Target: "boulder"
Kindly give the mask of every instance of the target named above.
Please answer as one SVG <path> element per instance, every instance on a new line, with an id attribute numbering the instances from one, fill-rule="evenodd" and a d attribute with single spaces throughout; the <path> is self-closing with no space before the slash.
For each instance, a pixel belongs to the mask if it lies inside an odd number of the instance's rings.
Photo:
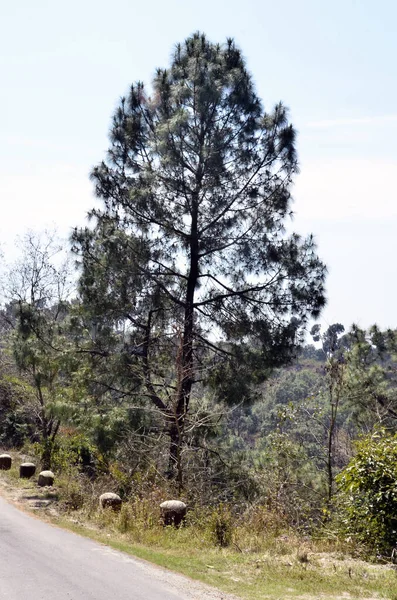
<path id="1" fill-rule="evenodd" d="M 12 463 L 12 459 L 10 455 L 6 454 L 1 454 L 0 457 L 0 470 L 9 470 L 11 467 Z"/>
<path id="2" fill-rule="evenodd" d="M 47 470 L 45 471 L 40 472 L 38 479 L 38 485 L 41 487 L 48 486 L 52 486 L 54 482 L 54 475 L 52 471 Z"/>
<path id="3" fill-rule="evenodd" d="M 164 526 L 172 525 L 178 528 L 183 521 L 186 515 L 187 507 L 185 503 L 181 501 L 177 500 L 170 500 L 164 502 L 160 504 L 160 508 Z"/>
<path id="4" fill-rule="evenodd" d="M 102 509 L 106 508 L 110 508 L 115 511 L 119 511 L 121 508 L 122 502 L 121 498 L 117 494 L 109 492 L 101 495 L 99 499 L 99 504 Z"/>
<path id="5" fill-rule="evenodd" d="M 23 463 L 20 465 L 19 472 L 20 478 L 29 478 L 33 476 L 35 474 L 36 470 L 36 466 L 32 463 Z"/>

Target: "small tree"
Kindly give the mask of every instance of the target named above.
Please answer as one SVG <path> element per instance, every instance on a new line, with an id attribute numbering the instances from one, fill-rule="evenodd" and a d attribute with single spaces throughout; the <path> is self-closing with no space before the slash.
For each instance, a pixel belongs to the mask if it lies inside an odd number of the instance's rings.
<path id="1" fill-rule="evenodd" d="M 223 399 L 242 401 L 249 397 L 251 380 L 261 380 L 272 367 L 282 365 L 291 358 L 309 316 L 317 316 L 324 303 L 324 265 L 317 259 L 313 239 L 284 234 L 285 221 L 291 215 L 291 184 L 298 169 L 295 147 L 295 132 L 281 103 L 270 112 L 265 112 L 239 50 L 231 39 L 223 46 L 211 43 L 199 32 L 175 47 L 170 69 L 157 69 L 150 96 L 141 83 L 133 84 L 127 98 L 122 98 L 113 118 L 107 159 L 92 171 L 96 193 L 105 205 L 91 212 L 94 228 L 74 231 L 74 250 L 81 258 L 80 294 L 96 328 L 95 350 L 107 353 L 101 342 L 101 333 L 113 332 L 120 343 L 116 349 L 129 357 L 126 379 L 164 415 L 171 442 L 169 468 L 171 474 L 177 471 L 180 482 L 182 477 L 180 452 L 192 393 L 196 382 L 212 383 Z"/>
<path id="2" fill-rule="evenodd" d="M 65 380 L 65 367 L 68 357 L 68 341 L 64 331 L 64 323 L 67 313 L 67 302 L 71 289 L 70 271 L 66 262 L 60 260 L 61 247 L 54 235 L 46 232 L 43 237 L 29 231 L 21 242 L 21 258 L 9 269 L 5 285 L 6 295 L 14 310 L 13 329 L 11 335 L 11 344 L 15 360 L 22 376 L 18 385 L 35 398 L 32 408 L 42 445 L 42 465 L 45 469 L 51 467 L 51 458 L 54 441 L 59 429 L 60 420 L 56 410 L 57 401 L 61 400 L 63 388 L 68 386 Z"/>
<path id="3" fill-rule="evenodd" d="M 337 429 L 337 419 L 344 388 L 345 360 L 343 348 L 343 339 L 339 339 L 344 330 L 344 326 L 338 323 L 332 325 L 322 334 L 320 333 L 321 327 L 318 325 L 313 326 L 311 333 L 315 342 L 321 341 L 324 355 L 326 359 L 325 368 L 326 382 L 325 380 L 326 394 L 329 407 L 329 417 L 326 424 L 327 447 L 326 452 L 327 488 L 327 503 L 330 504 L 332 499 L 334 484 L 334 465 L 335 437 Z"/>

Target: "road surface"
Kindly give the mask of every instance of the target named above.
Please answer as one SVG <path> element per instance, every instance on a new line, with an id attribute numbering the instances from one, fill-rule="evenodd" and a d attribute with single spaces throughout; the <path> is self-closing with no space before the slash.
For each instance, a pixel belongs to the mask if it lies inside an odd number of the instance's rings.
<path id="1" fill-rule="evenodd" d="M 228 595 L 161 568 L 156 567 L 88 539 L 43 522 L 24 513 L 0 498 L 0 600 L 213 600 L 230 599 Z"/>

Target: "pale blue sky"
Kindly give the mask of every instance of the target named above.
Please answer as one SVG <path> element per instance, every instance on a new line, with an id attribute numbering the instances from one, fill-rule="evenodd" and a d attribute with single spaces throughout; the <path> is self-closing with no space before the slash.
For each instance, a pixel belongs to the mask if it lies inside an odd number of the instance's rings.
<path id="1" fill-rule="evenodd" d="M 72 226 L 83 222 L 86 211 L 94 204 L 88 172 L 105 154 L 110 117 L 118 99 L 135 79 L 149 83 L 156 66 L 167 66 L 173 45 L 198 29 L 207 33 L 211 40 L 221 42 L 232 36 L 242 49 L 265 107 L 281 100 L 291 109 L 291 120 L 299 131 L 298 146 L 302 174 L 296 180 L 294 229 L 315 234 L 320 254 L 329 267 L 327 307 L 322 318 L 323 324 L 340 321 L 347 325 L 354 321 L 365 327 L 376 321 L 382 326 L 397 327 L 397 316 L 394 308 L 397 289 L 394 261 L 397 253 L 397 195 L 395 182 L 397 162 L 397 84 L 396 71 L 397 41 L 397 3 L 393 0 L 285 0 L 281 2 L 245 0 L 162 1 L 90 0 L 22 0 L 12 3 L 0 0 L 0 59 L 1 81 L 0 108 L 0 198 L 2 203 L 0 237 L 7 258 L 12 256 L 12 240 L 29 226 L 38 230 L 54 223 L 65 236 Z"/>

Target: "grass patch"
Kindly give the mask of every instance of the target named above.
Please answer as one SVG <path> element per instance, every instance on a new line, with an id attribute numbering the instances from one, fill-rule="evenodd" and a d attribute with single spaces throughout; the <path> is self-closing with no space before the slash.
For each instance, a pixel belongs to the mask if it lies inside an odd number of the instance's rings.
<path id="1" fill-rule="evenodd" d="M 393 600 L 397 599 L 397 573 L 389 566 L 379 566 L 351 559 L 345 556 L 341 557 L 336 553 L 301 552 L 293 545 L 288 554 L 284 548 L 281 554 L 276 551 L 261 553 L 238 552 L 232 549 L 196 548 L 193 543 L 187 544 L 187 538 L 192 538 L 192 532 L 187 529 L 178 531 L 164 531 L 163 538 L 151 546 L 137 543 L 127 534 L 97 530 L 84 523 L 74 523 L 63 516 L 58 522 L 61 526 L 105 544 L 115 549 L 123 551 L 156 564 L 249 600 L 298 598 L 313 599 L 323 598 L 328 600 L 346 598 L 350 599 L 379 598 Z"/>

